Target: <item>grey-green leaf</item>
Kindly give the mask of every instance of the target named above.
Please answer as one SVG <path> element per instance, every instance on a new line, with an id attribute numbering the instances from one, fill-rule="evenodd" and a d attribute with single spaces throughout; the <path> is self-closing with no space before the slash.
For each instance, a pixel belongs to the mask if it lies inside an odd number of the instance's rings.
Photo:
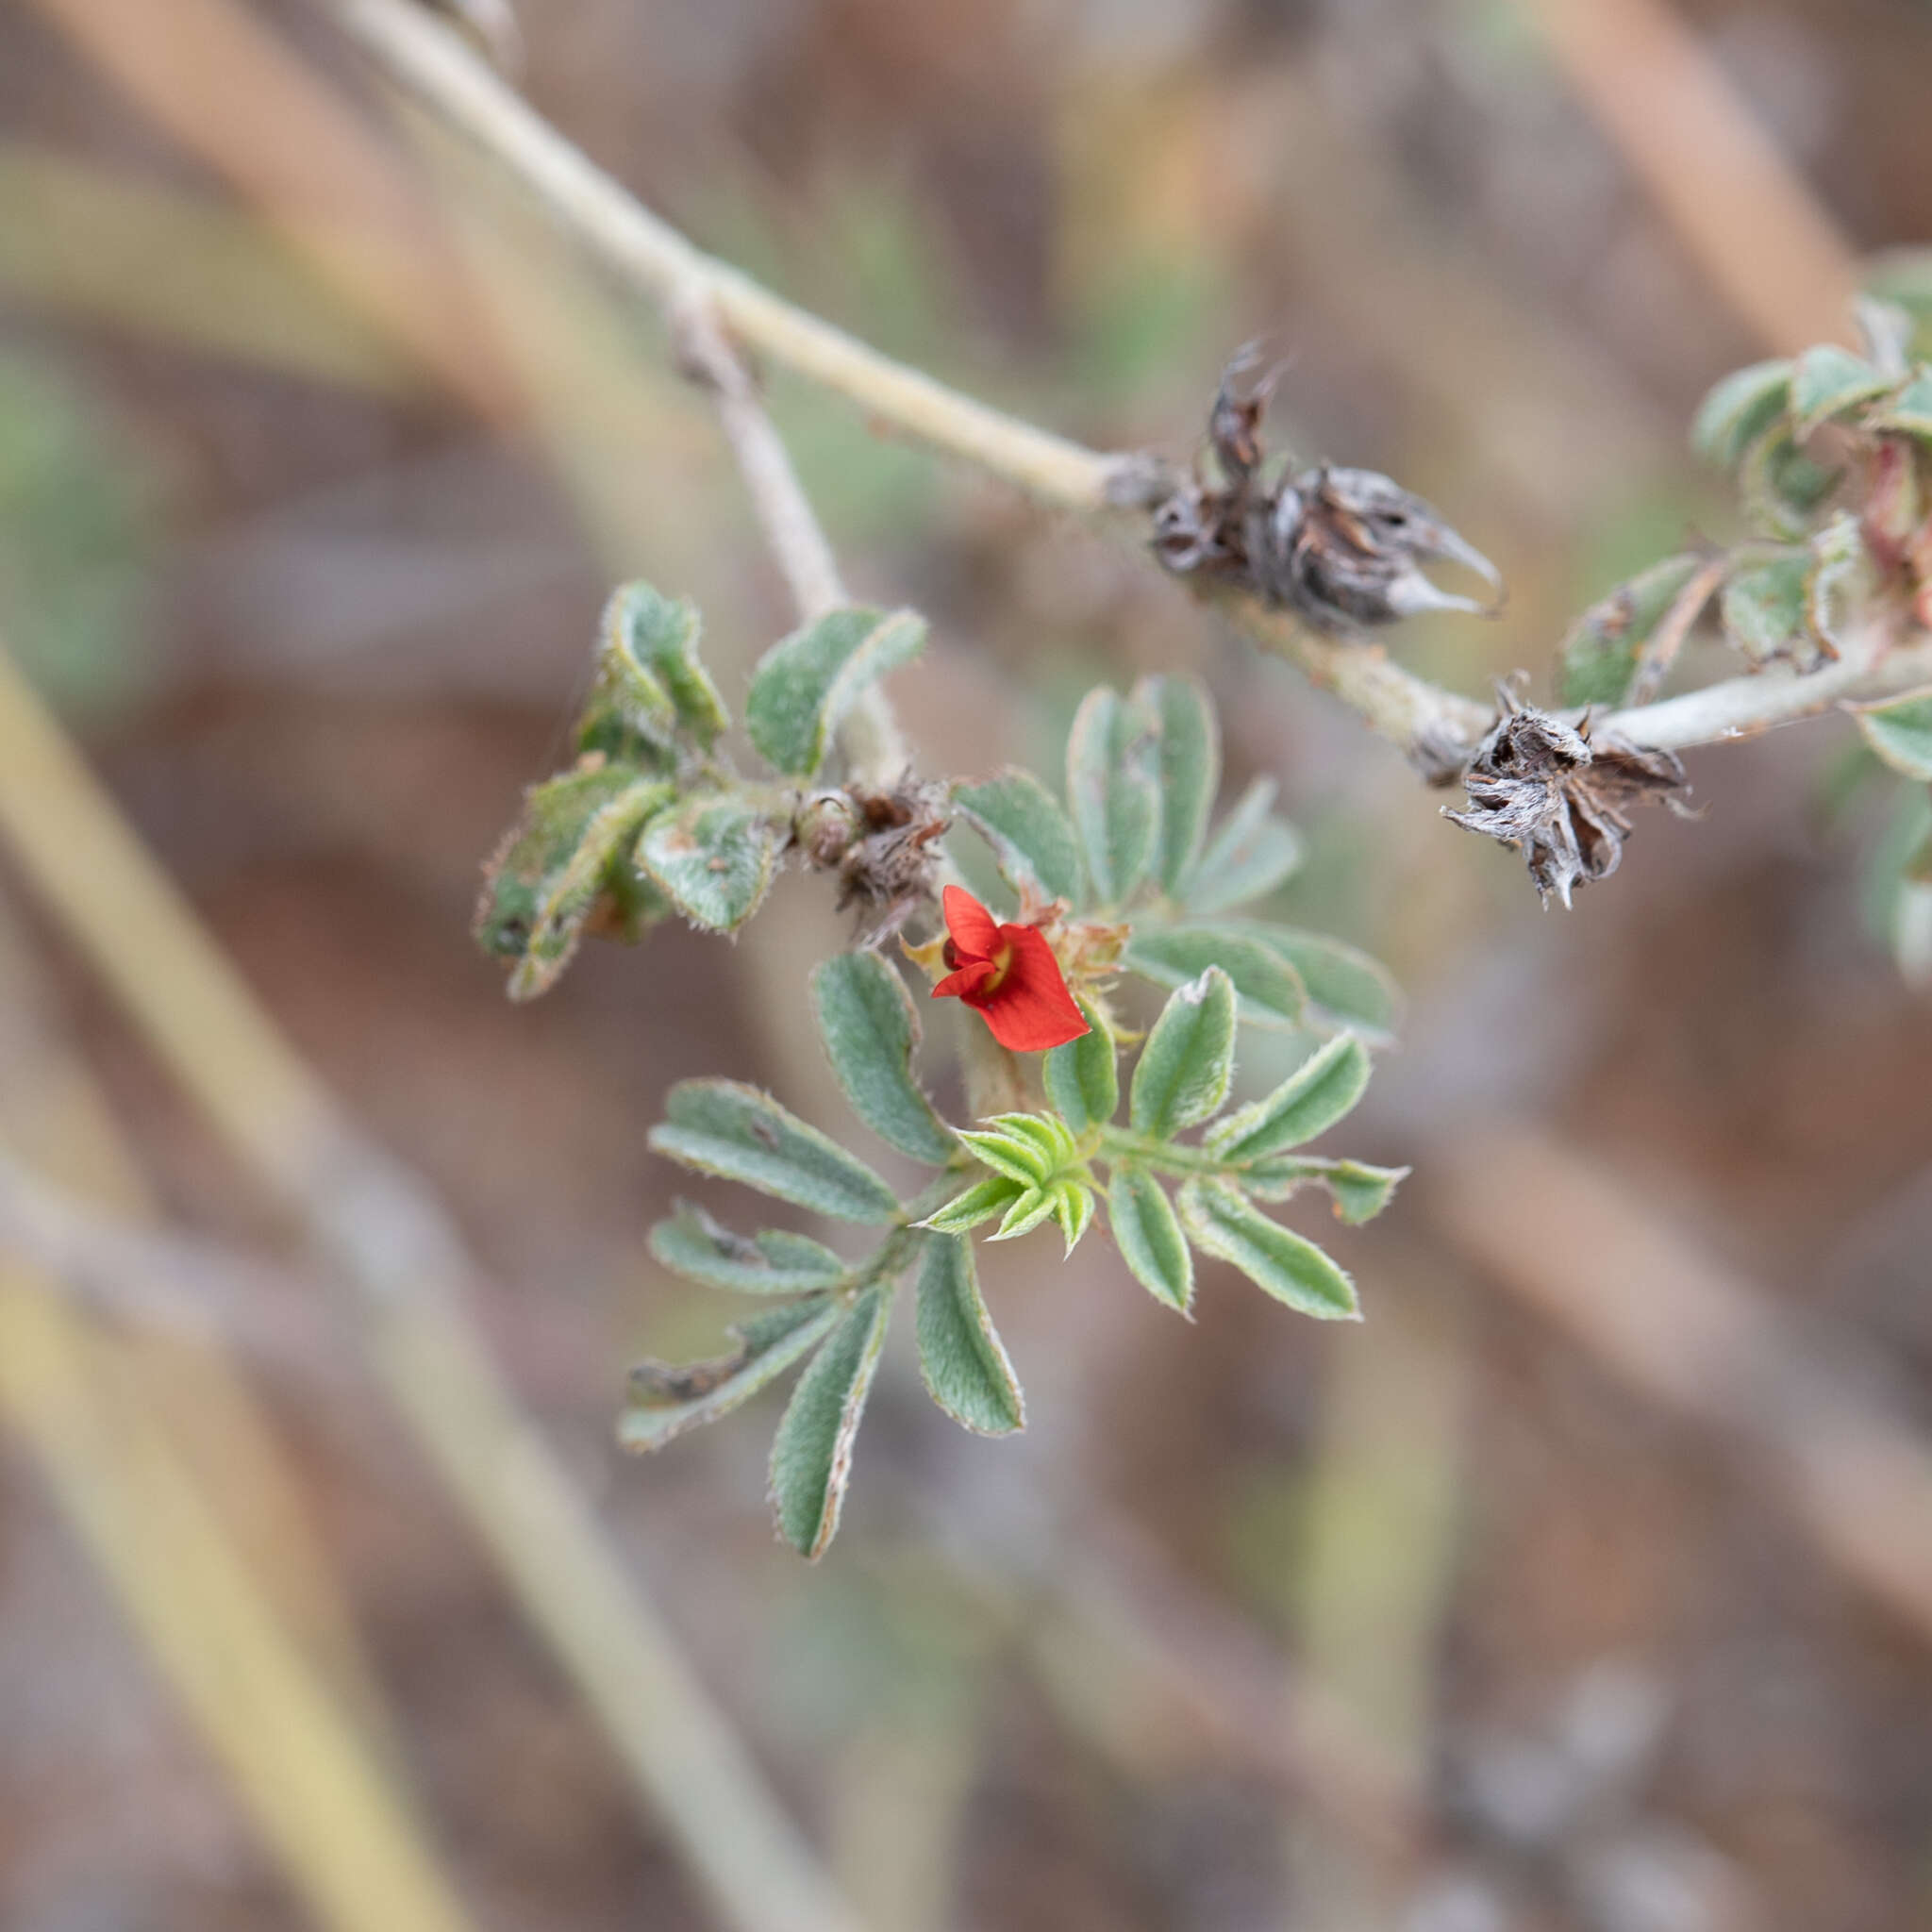
<path id="1" fill-rule="evenodd" d="M 971 1242 L 961 1237 L 937 1236 L 927 1242 L 917 1286 L 916 1329 L 922 1375 L 929 1393 L 941 1409 L 970 1430 L 989 1437 L 1011 1433 L 1024 1427 L 1024 1402 L 1008 1357 L 990 1319 L 979 1286 Z"/>
<path id="2" fill-rule="evenodd" d="M 1235 1188 L 1217 1180 L 1197 1177 L 1183 1187 L 1179 1206 L 1181 1222 L 1193 1244 L 1207 1254 L 1230 1262 L 1277 1300 L 1317 1319 L 1359 1320 L 1359 1309 L 1351 1278 L 1321 1249 L 1256 1209 Z"/>
<path id="3" fill-rule="evenodd" d="M 1141 705 L 1104 686 L 1088 692 L 1075 716 L 1067 746 L 1067 787 L 1073 824 L 1095 903 L 1104 908 L 1123 904 L 1148 874 L 1159 839 L 1158 722 Z"/>
<path id="4" fill-rule="evenodd" d="M 1866 359 L 1838 345 L 1826 343 L 1806 350 L 1797 358 L 1791 373 L 1790 405 L 1796 434 L 1801 440 L 1824 423 L 1891 389 L 1893 380 Z"/>
<path id="5" fill-rule="evenodd" d="M 1402 1017 L 1403 997 L 1391 973 L 1370 955 L 1331 936 L 1269 923 L 1238 922 L 1225 928 L 1249 934 L 1287 960 L 1296 973 L 1316 1010 L 1307 1017 L 1325 1030 L 1336 1025 L 1347 1026 L 1375 1044 L 1391 1042 Z"/>
<path id="6" fill-rule="evenodd" d="M 1074 903 L 1080 896 L 1079 859 L 1073 828 L 1060 806 L 1036 776 L 1019 769 L 1007 769 L 983 783 L 956 786 L 952 797 L 957 810 L 991 844 L 1003 877 L 1016 892 Z"/>
<path id="7" fill-rule="evenodd" d="M 1372 1069 L 1367 1050 L 1353 1034 L 1344 1033 L 1326 1042 L 1274 1091 L 1217 1123 L 1204 1139 L 1204 1146 L 1218 1158 L 1230 1164 L 1257 1161 L 1301 1145 L 1322 1134 L 1354 1108 L 1368 1086 Z"/>
<path id="8" fill-rule="evenodd" d="M 615 704 L 630 727 L 654 737 L 663 715 L 657 693 L 669 700 L 675 726 L 707 750 L 729 724 L 728 712 L 696 654 L 702 621 L 689 600 L 665 598 L 651 586 L 640 581 L 620 586 L 607 605 L 602 621 L 598 695 Z"/>
<path id="9" fill-rule="evenodd" d="M 667 1095 L 665 1122 L 652 1130 L 648 1142 L 654 1150 L 694 1170 L 734 1180 L 774 1197 L 835 1218 L 869 1224 L 891 1224 L 899 1212 L 895 1192 L 869 1167 L 758 1089 L 731 1081 L 701 1079 L 679 1082 Z"/>
<path id="10" fill-rule="evenodd" d="M 1214 833 L 1199 859 L 1182 882 L 1181 893 L 1191 914 L 1205 918 L 1236 908 L 1274 891 L 1298 868 L 1303 844 L 1292 825 L 1271 810 L 1277 788 L 1272 777 L 1257 778 Z"/>
<path id="11" fill-rule="evenodd" d="M 854 1442 L 883 1347 L 891 1298 L 891 1288 L 882 1285 L 858 1296 L 800 1379 L 775 1434 L 770 1466 L 770 1493 L 778 1530 L 795 1550 L 815 1561 L 835 1535 L 851 1472 Z"/>
<path id="12" fill-rule="evenodd" d="M 735 931 L 758 908 L 775 874 L 783 836 L 781 829 L 745 800 L 729 792 L 698 794 L 651 822 L 637 844 L 637 858 L 650 878 L 691 924 L 721 934 Z"/>
<path id="13" fill-rule="evenodd" d="M 1720 607 L 1725 633 L 1740 652 L 1755 664 L 1795 652 L 1802 657 L 1811 656 L 1813 647 L 1807 625 L 1807 585 L 1812 563 L 1808 552 L 1799 549 L 1734 574 L 1724 587 Z"/>
<path id="14" fill-rule="evenodd" d="M 1159 723 L 1158 763 L 1160 792 L 1159 847 L 1156 874 L 1165 891 L 1175 895 L 1201 851 L 1220 778 L 1220 743 L 1216 718 L 1207 691 L 1194 678 L 1170 675 L 1145 678 L 1135 688 L 1134 700 Z"/>
<path id="15" fill-rule="evenodd" d="M 1740 496 L 1754 524 L 1774 537 L 1795 541 L 1805 537 L 1813 514 L 1837 486 L 1840 473 L 1823 468 L 1805 454 L 1788 425 L 1779 421 L 1747 448 L 1737 469 Z"/>
<path id="16" fill-rule="evenodd" d="M 1745 450 L 1781 416 L 1790 401 L 1791 364 L 1783 359 L 1761 362 L 1733 373 L 1715 385 L 1704 399 L 1695 415 L 1691 434 L 1692 445 L 1707 458 L 1727 469 L 1735 467 Z"/>
<path id="17" fill-rule="evenodd" d="M 746 703 L 746 728 L 758 752 L 778 771 L 797 777 L 812 778 L 823 764 L 832 735 L 854 701 L 870 684 L 918 656 L 927 636 L 924 620 L 908 609 L 886 614 L 864 607 L 837 609 L 782 639 L 764 654 L 756 670 Z"/>
<path id="18" fill-rule="evenodd" d="M 1174 991 L 1151 1030 L 1135 1068 L 1129 1093 L 1129 1120 L 1134 1132 L 1164 1141 L 1211 1116 L 1225 1103 L 1231 1080 L 1236 1029 L 1236 1002 L 1232 980 L 1218 965 Z"/>
<path id="19" fill-rule="evenodd" d="M 1240 997 L 1242 1023 L 1285 1028 L 1302 1023 L 1307 996 L 1300 976 L 1282 955 L 1258 939 L 1224 928 L 1182 926 L 1138 931 L 1124 951 L 1124 965 L 1157 984 L 1171 988 L 1186 984 L 1213 964 L 1225 971 Z"/>
<path id="20" fill-rule="evenodd" d="M 1347 1224 L 1357 1225 L 1376 1217 L 1386 1208 L 1399 1184 L 1412 1171 L 1408 1167 L 1390 1168 L 1356 1161 L 1343 1160 L 1336 1162 L 1323 1178 L 1333 1196 L 1340 1218 Z"/>
<path id="21" fill-rule="evenodd" d="M 1881 759 L 1908 777 L 1932 781 L 1932 686 L 1884 701 L 1851 708 L 1866 741 Z"/>
<path id="22" fill-rule="evenodd" d="M 1192 1259 L 1175 1213 L 1158 1180 L 1145 1170 L 1129 1164 L 1116 1164 L 1110 1176 L 1108 1201 L 1109 1223 L 1122 1257 L 1133 1276 L 1159 1301 L 1184 1313 L 1190 1310 L 1193 1288 Z"/>
<path id="23" fill-rule="evenodd" d="M 734 1327 L 741 1343 L 730 1355 L 709 1361 L 679 1365 L 646 1362 L 632 1371 L 630 1395 L 619 1423 L 619 1442 L 631 1451 L 655 1450 L 682 1433 L 730 1412 L 775 1379 L 829 1334 L 840 1318 L 839 1307 L 825 1300 L 807 1300 L 764 1313 Z"/>
<path id="24" fill-rule="evenodd" d="M 1571 627 L 1560 648 L 1563 702 L 1576 706 L 1622 704 L 1627 697 L 1643 647 L 1705 560 L 1692 553 L 1657 563 L 1624 583 L 1584 612 Z"/>
<path id="25" fill-rule="evenodd" d="M 920 1035 L 916 1010 L 899 972 L 874 952 L 856 952 L 828 958 L 813 972 L 812 984 L 820 1033 L 842 1091 L 861 1120 L 891 1145 L 927 1165 L 944 1166 L 958 1145 L 912 1074 L 911 1056 Z"/>
<path id="26" fill-rule="evenodd" d="M 1090 1127 L 1110 1121 L 1118 1106 L 1117 1045 L 1101 1011 L 1084 997 L 1075 998 L 1091 1030 L 1086 1034 L 1051 1050 L 1043 1057 L 1042 1076 L 1047 1099 L 1074 1134 L 1084 1133 Z"/>
<path id="27" fill-rule="evenodd" d="M 660 1264 L 687 1279 L 719 1290 L 763 1295 L 797 1294 L 834 1289 L 850 1277 L 849 1266 L 824 1245 L 796 1233 L 769 1229 L 748 1238 L 724 1226 L 696 1205 L 679 1200 L 671 1217 L 655 1224 L 649 1236 L 650 1252 Z"/>
<path id="28" fill-rule="evenodd" d="M 1920 365 L 1906 384 L 1870 420 L 1874 427 L 1907 434 L 1923 440 L 1932 440 L 1932 367 Z"/>
<path id="29" fill-rule="evenodd" d="M 1022 1195 L 1030 1191 L 1031 1183 L 1023 1183 L 1005 1174 L 993 1174 L 956 1196 L 920 1224 L 941 1234 L 961 1234 L 990 1219 L 1006 1213 Z"/>

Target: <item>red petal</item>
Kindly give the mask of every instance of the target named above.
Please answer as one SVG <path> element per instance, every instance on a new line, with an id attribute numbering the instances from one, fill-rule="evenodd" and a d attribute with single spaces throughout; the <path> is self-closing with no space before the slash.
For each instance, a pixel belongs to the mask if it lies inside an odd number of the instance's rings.
<path id="1" fill-rule="evenodd" d="M 952 939 L 961 955 L 966 958 L 990 958 L 998 947 L 1001 929 L 987 908 L 960 887 L 947 885 L 942 891 L 943 915 Z"/>
<path id="2" fill-rule="evenodd" d="M 993 975 L 996 970 L 991 960 L 972 960 L 935 985 L 931 996 L 935 998 L 960 997 L 974 1005 L 974 996 L 983 983 Z"/>
<path id="3" fill-rule="evenodd" d="M 990 995 L 967 999 L 985 1014 L 991 1031 L 1001 1045 L 1017 1052 L 1041 1052 L 1087 1034 L 1091 1028 L 1068 989 L 1058 962 L 1043 935 L 1031 926 L 1001 925 L 997 938 L 1012 948 L 1010 963 L 999 988 Z"/>

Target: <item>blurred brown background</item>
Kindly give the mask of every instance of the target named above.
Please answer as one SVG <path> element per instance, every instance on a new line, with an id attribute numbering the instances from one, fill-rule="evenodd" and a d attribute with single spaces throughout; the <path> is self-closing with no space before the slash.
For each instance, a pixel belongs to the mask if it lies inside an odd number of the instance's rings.
<path id="1" fill-rule="evenodd" d="M 772 403 L 858 594 L 923 608 L 936 645 L 893 691 L 928 771 L 1050 761 L 1085 686 L 1159 667 L 1205 675 L 1222 703 L 1231 782 L 1272 772 L 1311 848 L 1283 908 L 1385 958 L 1413 1002 L 1348 1148 L 1419 1170 L 1388 1218 L 1333 1240 L 1370 1311 L 1360 1330 L 1320 1332 L 1213 1270 L 1192 1327 L 1153 1306 L 1097 1240 L 1062 1270 L 1041 1236 L 988 1276 L 1034 1421 L 1012 1443 L 969 1440 L 930 1407 L 899 1334 L 867 1423 L 841 1539 L 815 1570 L 773 1544 L 761 1495 L 770 1401 L 641 1464 L 616 1456 L 610 1427 L 629 1358 L 708 1347 L 726 1311 L 653 1269 L 642 1238 L 675 1185 L 642 1142 L 668 1083 L 702 1072 L 758 1080 L 827 1124 L 845 1116 L 806 1023 L 805 973 L 841 935 L 816 884 L 790 879 L 741 945 L 665 928 L 639 954 L 592 947 L 541 1006 L 514 1010 L 466 934 L 479 861 L 558 750 L 608 583 L 633 574 L 696 598 L 726 693 L 790 618 L 706 404 L 672 374 L 658 329 L 447 142 L 410 150 L 349 55 L 296 0 L 189 11 L 259 25 L 340 108 L 353 156 L 407 191 L 449 307 L 412 346 L 325 282 L 277 225 L 305 124 L 264 112 L 251 39 L 189 76 L 197 154 L 99 64 L 102 39 L 160 59 L 106 0 L 0 8 L 0 628 L 267 1006 L 371 1131 L 437 1186 L 495 1279 L 485 1327 L 714 1694 L 874 1932 L 1103 1928 L 1890 1932 L 1932 1923 L 1932 1007 L 1901 983 L 1858 890 L 1883 808 L 1844 785 L 1842 720 L 1692 757 L 1702 820 L 1645 819 L 1619 877 L 1542 917 L 1514 856 L 1449 828 L 1394 752 L 1215 627 L 1145 564 L 774 377 Z M 1802 236 L 1697 204 L 1708 98 L 1768 136 L 1786 187 L 1847 258 L 1932 238 L 1932 8 L 1914 0 L 1678 5 L 1702 94 L 1649 62 L 1649 7 L 1497 1 L 525 0 L 528 99 L 694 240 L 897 356 L 1093 445 L 1191 449 L 1221 362 L 1251 336 L 1292 355 L 1273 433 L 1303 453 L 1379 466 L 1436 501 L 1510 580 L 1504 621 L 1410 625 L 1394 648 L 1469 691 L 1519 665 L 1543 675 L 1568 617 L 1630 570 L 1735 515 L 1684 450 L 1683 423 L 1716 375 L 1805 339 Z M 275 1480 L 208 1408 L 199 1473 L 340 1658 L 477 1924 L 508 1930 L 718 1923 L 351 1357 L 336 1379 L 256 1378 Z M 17 1436 L 0 1465 L 0 1924 L 27 1932 L 291 1926 L 310 1921 Z M 202 1236 L 274 1254 L 285 1236 L 8 868 L 0 910 L 8 1066 L 55 1063 L 98 1174 Z M 37 1159 L 68 1133 L 16 1083 L 5 1137 Z M 1754 307 L 1708 232 L 1773 269 Z"/>

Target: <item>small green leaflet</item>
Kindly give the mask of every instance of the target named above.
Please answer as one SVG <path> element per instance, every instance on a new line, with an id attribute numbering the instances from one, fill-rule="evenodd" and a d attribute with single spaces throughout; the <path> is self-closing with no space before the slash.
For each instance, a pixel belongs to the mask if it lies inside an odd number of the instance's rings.
<path id="1" fill-rule="evenodd" d="M 1217 722 L 1208 694 L 1194 679 L 1170 675 L 1145 678 L 1135 687 L 1134 700 L 1147 715 L 1158 720 L 1159 835 L 1156 877 L 1169 895 L 1177 894 L 1202 846 L 1220 778 L 1220 746 Z"/>
<path id="2" fill-rule="evenodd" d="M 637 846 L 638 859 L 653 882 L 691 924 L 714 932 L 730 933 L 745 923 L 759 907 L 775 874 L 784 833 L 741 796 L 721 792 L 696 795 L 649 824 Z"/>
<path id="3" fill-rule="evenodd" d="M 1259 1212 L 1233 1187 L 1217 1179 L 1194 1178 L 1183 1187 L 1179 1206 L 1181 1222 L 1192 1242 L 1205 1253 L 1232 1263 L 1275 1299 L 1317 1319 L 1359 1320 L 1359 1311 L 1353 1285 L 1346 1274 L 1318 1247 Z"/>
<path id="4" fill-rule="evenodd" d="M 1122 1257 L 1133 1276 L 1159 1301 L 1184 1313 L 1190 1310 L 1193 1288 L 1192 1261 L 1181 1226 L 1159 1181 L 1145 1170 L 1127 1163 L 1117 1163 L 1111 1172 L 1108 1200 L 1109 1224 Z"/>
<path id="5" fill-rule="evenodd" d="M 1270 893 L 1295 871 L 1302 858 L 1302 841 L 1292 826 L 1271 810 L 1277 788 L 1272 778 L 1257 778 L 1214 833 L 1197 862 L 1183 878 L 1180 894 L 1191 915 L 1206 919 Z"/>
<path id="6" fill-rule="evenodd" d="M 759 1191 L 832 1217 L 874 1225 L 894 1222 L 900 1209 L 893 1191 L 871 1169 L 759 1090 L 735 1082 L 701 1078 L 677 1083 L 667 1096 L 665 1123 L 652 1129 L 648 1142 L 654 1150 L 694 1170 L 741 1182 Z"/>
<path id="7" fill-rule="evenodd" d="M 974 1433 L 994 1437 L 1024 1428 L 1024 1400 L 1008 1355 L 991 1324 L 977 1279 L 971 1243 L 962 1237 L 936 1236 L 927 1241 L 918 1280 L 916 1329 L 922 1376 L 932 1398 L 948 1415 Z"/>
<path id="8" fill-rule="evenodd" d="M 718 1290 L 763 1295 L 797 1294 L 838 1288 L 850 1279 L 851 1270 L 838 1256 L 819 1242 L 787 1230 L 766 1230 L 749 1238 L 729 1230 L 694 1204 L 678 1201 L 671 1217 L 655 1224 L 649 1238 L 650 1252 L 660 1264 L 685 1278 Z"/>
<path id="9" fill-rule="evenodd" d="M 1116 1044 L 1103 1014 L 1090 1000 L 1076 996 L 1080 1010 L 1089 1023 L 1090 1032 L 1047 1052 L 1042 1061 L 1042 1077 L 1047 1099 L 1075 1135 L 1110 1121 L 1117 1108 L 1119 1095 Z"/>
<path id="10" fill-rule="evenodd" d="M 618 1424 L 621 1445 L 635 1451 L 655 1450 L 682 1433 L 729 1413 L 779 1376 L 829 1334 L 841 1316 L 837 1306 L 824 1299 L 798 1302 L 751 1318 L 734 1329 L 741 1345 L 728 1356 L 708 1362 L 676 1365 L 646 1362 L 632 1371 L 630 1398 Z"/>
<path id="11" fill-rule="evenodd" d="M 1225 1103 L 1232 1075 L 1236 1024 L 1234 987 L 1225 971 L 1211 965 L 1197 978 L 1173 992 L 1152 1029 L 1135 1068 L 1129 1093 L 1129 1121 L 1135 1133 L 1164 1141 L 1209 1117 Z"/>
<path id="12" fill-rule="evenodd" d="M 824 761 L 832 735 L 856 698 L 870 685 L 919 655 L 927 638 L 924 620 L 908 609 L 889 613 L 858 607 L 833 611 L 774 643 L 758 662 L 746 703 L 746 728 L 758 752 L 779 772 L 804 778 L 815 776 Z"/>
<path id="13" fill-rule="evenodd" d="M 1298 974 L 1280 954 L 1259 940 L 1225 928 L 1179 926 L 1167 928 L 1149 927 L 1136 933 L 1125 950 L 1124 964 L 1159 986 L 1174 988 L 1193 980 L 1209 966 L 1218 966 L 1225 972 L 1240 997 L 1241 1019 L 1249 1024 L 1285 1028 L 1302 1023 L 1307 995 Z"/>
<path id="14" fill-rule="evenodd" d="M 892 1147 L 929 1166 L 944 1166 L 958 1145 L 913 1075 L 909 1062 L 920 1034 L 916 1011 L 900 974 L 874 952 L 839 955 L 820 964 L 811 978 L 820 1033 L 841 1087 L 860 1119 Z"/>
<path id="15" fill-rule="evenodd" d="M 1889 765 L 1910 778 L 1932 781 L 1932 686 L 1884 701 L 1849 707 L 1868 745 Z"/>
<path id="16" fill-rule="evenodd" d="M 1865 359 L 1835 344 L 1822 344 L 1804 351 L 1794 363 L 1790 384 L 1790 406 L 1796 436 L 1802 441 L 1824 423 L 1890 390 L 1894 381 Z"/>
<path id="17" fill-rule="evenodd" d="M 1705 560 L 1696 555 L 1683 555 L 1654 565 L 1611 591 L 1576 620 L 1560 646 L 1563 700 L 1571 706 L 1621 705 L 1627 696 L 1643 647 Z"/>
<path id="18" fill-rule="evenodd" d="M 1782 359 L 1757 363 L 1723 378 L 1705 397 L 1693 420 L 1690 441 L 1699 453 L 1725 469 L 1735 468 L 1747 449 L 1783 415 L 1790 396 L 1791 364 Z"/>
<path id="19" fill-rule="evenodd" d="M 608 601 L 602 620 L 598 677 L 586 723 L 607 707 L 625 726 L 662 744 L 679 731 L 706 751 L 729 724 L 728 714 L 716 689 L 696 656 L 701 616 L 687 599 L 671 600 L 640 580 L 621 586 Z"/>
<path id="20" fill-rule="evenodd" d="M 1368 1085 L 1372 1069 L 1366 1050 L 1353 1035 L 1343 1034 L 1324 1044 L 1274 1091 L 1217 1123 L 1204 1138 L 1203 1147 L 1221 1160 L 1234 1164 L 1257 1161 L 1301 1145 L 1320 1135 L 1353 1109 Z"/>
<path id="21" fill-rule="evenodd" d="M 814 1561 L 824 1552 L 836 1531 L 851 1473 L 853 1446 L 882 1351 L 891 1299 L 889 1286 L 865 1291 L 853 1302 L 797 1383 L 774 1438 L 770 1465 L 770 1493 L 779 1532 L 793 1548 Z"/>
<path id="22" fill-rule="evenodd" d="M 1067 786 L 1073 824 L 1095 903 L 1103 908 L 1123 904 L 1148 874 L 1159 840 L 1158 721 L 1140 704 L 1105 686 L 1089 691 L 1076 713 L 1067 745 Z"/>
<path id="23" fill-rule="evenodd" d="M 1807 582 L 1812 566 L 1809 551 L 1796 548 L 1774 559 L 1736 572 L 1724 586 L 1720 606 L 1724 630 L 1737 648 L 1755 664 L 1790 652 L 1794 645 L 1812 643 L 1807 626 Z"/>
<path id="24" fill-rule="evenodd" d="M 1017 894 L 1032 891 L 1041 899 L 1075 902 L 1080 896 L 1079 859 L 1073 828 L 1059 804 L 1037 778 L 1024 771 L 1009 769 L 982 783 L 956 786 L 952 799 L 958 813 L 991 844 L 1003 877 Z"/>

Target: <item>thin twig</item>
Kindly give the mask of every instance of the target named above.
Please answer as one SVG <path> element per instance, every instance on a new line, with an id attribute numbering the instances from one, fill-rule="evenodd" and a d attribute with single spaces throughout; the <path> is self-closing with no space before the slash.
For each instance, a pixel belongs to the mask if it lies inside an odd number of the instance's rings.
<path id="1" fill-rule="evenodd" d="M 388 76 L 512 174 L 608 271 L 658 306 L 704 291 L 733 337 L 861 407 L 870 417 L 1016 485 L 1044 503 L 1140 534 L 1149 468 L 1144 458 L 1094 452 L 968 398 L 879 354 L 705 254 L 599 170 L 518 96 L 451 32 L 409 0 L 320 0 Z M 1491 707 L 1440 688 L 1395 664 L 1380 648 L 1318 635 L 1251 596 L 1222 596 L 1214 600 L 1251 641 L 1291 662 L 1405 750 L 1472 744 L 1494 717 Z M 1848 661 L 1805 678 L 1753 677 L 1619 714 L 1607 722 L 1637 743 L 1675 750 L 1790 722 L 1851 696 L 1883 694 L 1924 675 L 1930 644 L 1903 646 L 1887 660 Z M 1914 665 L 1911 677 L 1899 681 L 1899 663 Z"/>
<path id="2" fill-rule="evenodd" d="M 808 625 L 850 602 L 834 556 L 785 447 L 743 364 L 722 329 L 708 288 L 698 285 L 665 306 L 677 350 L 686 372 L 710 391 L 771 553 L 784 576 L 801 622 Z M 852 776 L 875 787 L 887 786 L 906 773 L 911 760 L 889 702 L 876 683 L 866 688 L 839 723 L 837 741 Z"/>
<path id="3" fill-rule="evenodd" d="M 35 891 L 243 1168 L 304 1220 L 355 1297 L 361 1343 L 402 1418 L 579 1691 L 657 1821 L 667 1827 L 725 1921 L 741 1932 L 852 1932 L 856 1923 L 564 1468 L 497 1368 L 469 1312 L 482 1278 L 439 1200 L 411 1172 L 360 1134 L 291 1047 L 150 857 L 8 656 L 0 650 L 0 830 Z"/>
<path id="4" fill-rule="evenodd" d="M 1656 695 L 1707 602 L 1722 586 L 1734 562 L 1727 554 L 1718 554 L 1706 561 L 1691 575 L 1641 650 L 1628 691 L 1630 707 L 1646 706 Z"/>

